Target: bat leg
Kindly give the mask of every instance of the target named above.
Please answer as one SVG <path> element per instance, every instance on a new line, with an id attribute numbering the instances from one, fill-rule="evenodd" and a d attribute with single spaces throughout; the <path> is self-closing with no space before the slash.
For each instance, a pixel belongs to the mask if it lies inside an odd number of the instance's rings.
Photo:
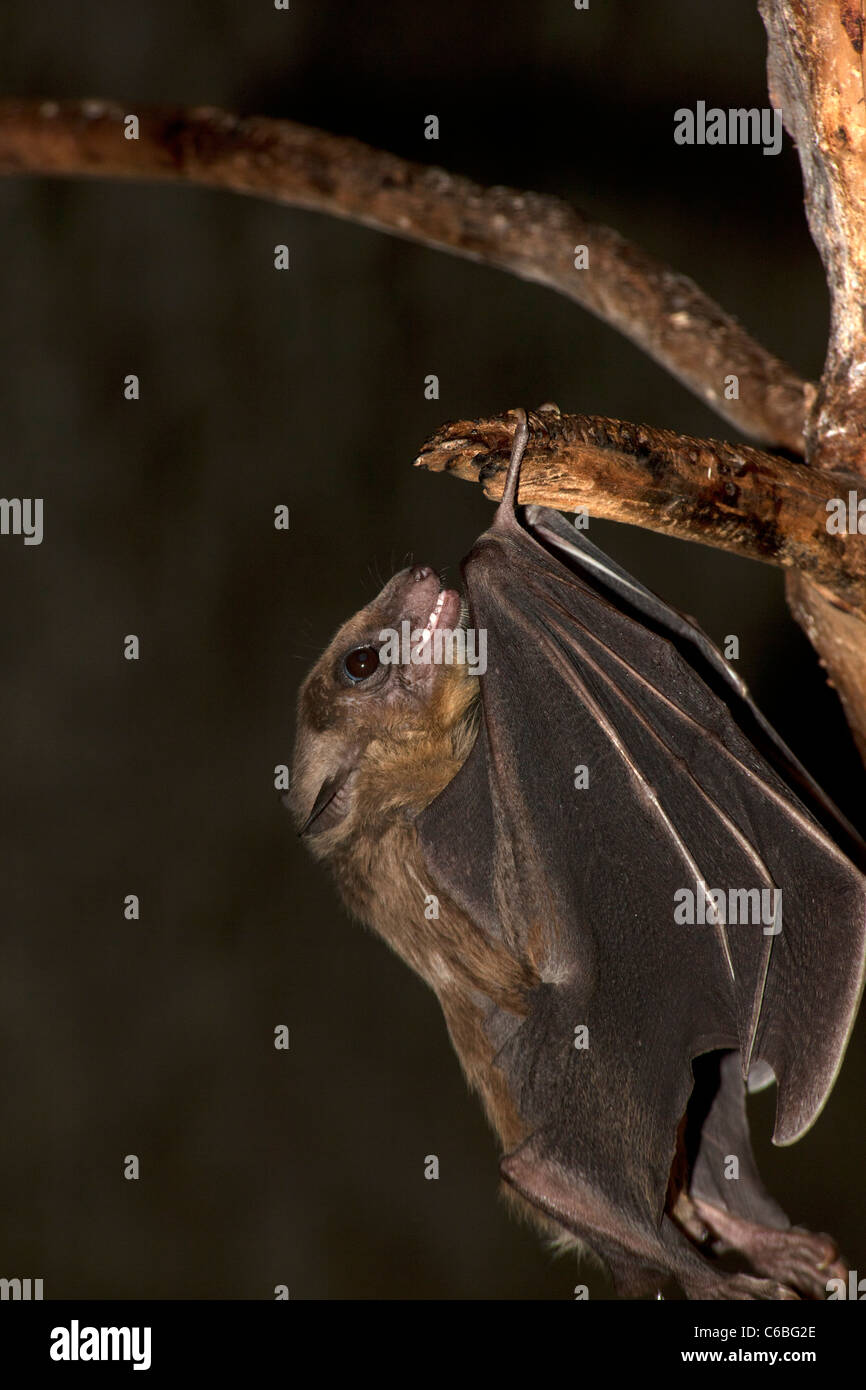
<path id="1" fill-rule="evenodd" d="M 704 1054 L 692 1062 L 693 1089 L 678 1131 L 664 1212 L 659 1223 L 646 1199 L 639 1171 L 629 1184 L 621 1170 L 615 1191 L 569 1152 L 556 1131 L 538 1131 L 501 1162 L 502 1176 L 520 1195 L 568 1233 L 589 1245 L 609 1267 L 617 1293 L 624 1297 L 651 1297 L 675 1284 L 689 1300 L 824 1300 L 828 1279 L 847 1275 L 831 1239 L 791 1226 L 786 1214 L 763 1187 L 751 1147 L 740 1054 L 729 1051 Z"/>
<path id="2" fill-rule="evenodd" d="M 502 1176 L 526 1201 L 549 1217 L 560 1230 L 589 1245 L 609 1268 L 618 1295 L 625 1298 L 652 1297 L 675 1282 L 689 1300 L 797 1300 L 795 1289 L 778 1280 L 741 1272 L 729 1273 L 702 1255 L 670 1216 L 664 1214 L 660 1226 L 634 1219 L 592 1183 L 579 1176 L 567 1165 L 547 1154 L 535 1137 L 501 1161 Z"/>
<path id="3" fill-rule="evenodd" d="M 802 1296 L 815 1300 L 826 1298 L 828 1280 L 840 1278 L 847 1283 L 848 1269 L 834 1241 L 828 1235 L 812 1233 L 798 1226 L 780 1230 L 744 1220 L 724 1209 L 696 1198 L 693 1203 L 699 1218 L 716 1238 L 718 1254 L 730 1250 L 742 1253 L 756 1272 L 793 1288 Z"/>

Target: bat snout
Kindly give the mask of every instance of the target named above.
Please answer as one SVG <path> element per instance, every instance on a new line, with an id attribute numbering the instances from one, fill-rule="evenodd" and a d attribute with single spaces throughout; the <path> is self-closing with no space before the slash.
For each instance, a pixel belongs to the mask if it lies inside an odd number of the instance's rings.
<path id="1" fill-rule="evenodd" d="M 392 601 L 401 617 L 405 617 L 424 628 L 429 616 L 436 606 L 440 592 L 440 582 L 437 572 L 427 565 L 415 565 L 401 572 L 394 577 L 393 583 Z"/>
<path id="2" fill-rule="evenodd" d="M 439 574 L 430 565 L 413 565 L 395 575 L 389 587 L 387 608 L 392 615 L 388 624 L 399 630 L 404 622 L 408 622 L 412 631 L 431 637 L 437 628 L 450 630 L 461 625 L 462 600 L 458 592 L 441 587 Z"/>

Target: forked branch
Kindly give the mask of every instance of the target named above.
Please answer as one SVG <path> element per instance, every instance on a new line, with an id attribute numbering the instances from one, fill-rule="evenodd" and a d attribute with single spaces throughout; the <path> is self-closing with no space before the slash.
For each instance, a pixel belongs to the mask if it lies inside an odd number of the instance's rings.
<path id="1" fill-rule="evenodd" d="M 360 143 L 286 121 L 238 117 L 213 108 L 156 107 L 132 109 L 106 102 L 0 101 L 0 173 L 185 181 L 333 214 L 506 270 L 564 294 L 622 332 L 746 435 L 761 443 L 802 453 L 808 417 L 810 460 L 841 477 L 817 480 L 812 471 L 763 453 L 610 422 L 590 421 L 560 428 L 556 469 L 570 457 L 561 493 L 540 491 L 554 505 L 575 506 L 790 566 L 789 599 L 837 684 L 861 749 L 866 750 L 866 630 L 856 615 L 863 602 L 861 560 L 857 535 L 844 542 L 825 533 L 827 496 L 846 495 L 849 471 L 860 472 L 864 359 L 858 304 L 862 304 L 862 224 L 863 107 L 854 113 L 853 54 L 862 57 L 863 23 L 842 0 L 763 0 L 771 42 L 770 75 L 803 158 L 812 231 L 826 261 L 834 298 L 834 335 L 817 412 L 814 388 L 763 348 L 693 282 L 559 200 L 498 187 L 484 188 L 460 176 L 403 160 Z M 726 399 L 726 377 L 738 377 L 739 399 Z"/>

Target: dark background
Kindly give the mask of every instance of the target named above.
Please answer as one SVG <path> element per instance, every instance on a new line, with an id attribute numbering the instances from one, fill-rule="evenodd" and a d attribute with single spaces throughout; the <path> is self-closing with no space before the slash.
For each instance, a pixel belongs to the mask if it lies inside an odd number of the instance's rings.
<path id="1" fill-rule="evenodd" d="M 0 1024 L 5 1075 L 0 1133 L 0 1276 L 44 1277 L 46 1297 L 269 1298 L 280 1282 L 297 1298 L 569 1298 L 578 1276 L 573 1258 L 555 1260 L 497 1199 L 496 1146 L 462 1081 L 433 997 L 383 946 L 345 917 L 323 873 L 303 853 L 273 789 L 273 766 L 290 760 L 296 685 L 334 630 L 407 555 L 453 568 L 491 513 L 478 488 L 411 469 L 423 439 L 446 420 L 542 402 L 725 438 L 732 430 L 617 335 L 550 291 L 326 217 L 193 188 L 20 179 L 1 182 L 0 401 L 4 495 L 45 497 L 44 545 L 1 540 L 0 711 L 4 923 L 0 953 Z M 694 104 L 766 105 L 763 30 L 751 4 L 594 2 L 585 14 L 566 1 L 294 3 L 287 15 L 260 1 L 86 0 L 80 5 L 18 2 L 0 17 L 0 90 L 9 95 L 203 103 L 315 124 L 488 181 L 561 194 L 689 274 L 802 373 L 819 373 L 828 312 L 822 273 L 803 221 L 798 166 L 789 141 L 776 159 L 755 148 L 686 149 L 673 145 L 673 109 Z M 861 826 L 862 774 L 838 707 L 808 644 L 785 610 L 779 571 L 647 533 L 594 522 L 591 535 L 652 587 L 696 616 L 716 640 L 739 633 L 742 671 L 764 709 L 814 773 Z M 794 1150 L 771 1150 L 772 1098 L 755 1105 L 756 1142 L 770 1186 L 795 1220 L 836 1233 L 854 1265 L 866 1263 L 862 1029 L 821 1122 Z M 139 663 L 122 660 L 122 637 L 134 631 L 143 644 Z M 291 532 L 273 532 L 273 506 L 291 506 Z M 292 271 L 273 270 L 275 243 L 291 245 Z M 123 896 L 141 895 L 142 921 L 124 921 Z M 123 401 L 123 376 L 140 375 L 142 400 Z M 441 117 L 439 144 L 422 139 L 426 113 Z M 273 1027 L 291 1027 L 291 1051 L 274 1051 Z M 424 401 L 423 378 L 440 375 L 441 400 Z M 123 1158 L 139 1155 L 141 1180 L 123 1180 Z M 441 1180 L 423 1180 L 426 1154 L 440 1156 Z M 598 1297 L 609 1287 L 591 1268 L 582 1275 Z"/>

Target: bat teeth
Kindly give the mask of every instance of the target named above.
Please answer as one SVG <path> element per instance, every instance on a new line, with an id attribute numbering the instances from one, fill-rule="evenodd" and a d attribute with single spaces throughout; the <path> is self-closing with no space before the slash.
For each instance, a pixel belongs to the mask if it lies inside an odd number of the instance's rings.
<path id="1" fill-rule="evenodd" d="M 440 594 L 434 609 L 430 614 L 425 632 L 429 633 L 435 627 L 442 609 L 445 599 L 445 589 Z"/>

